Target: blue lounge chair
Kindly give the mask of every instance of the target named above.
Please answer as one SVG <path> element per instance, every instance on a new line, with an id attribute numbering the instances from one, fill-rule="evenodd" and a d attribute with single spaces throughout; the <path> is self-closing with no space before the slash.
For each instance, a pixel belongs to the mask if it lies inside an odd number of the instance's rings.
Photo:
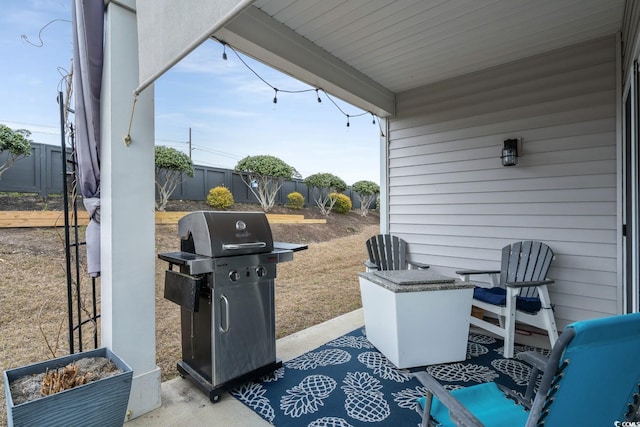
<path id="1" fill-rule="evenodd" d="M 552 351 L 533 402 L 528 402 L 512 393 L 506 393 L 494 383 L 486 383 L 454 391 L 450 393 L 427 372 L 419 372 L 414 374 L 429 391 L 421 401 L 423 409 L 423 425 L 464 426 L 500 426 L 509 427 L 542 425 L 546 427 L 587 426 L 614 426 L 629 421 L 635 421 L 640 399 L 640 364 L 637 359 L 640 354 L 640 312 L 573 323 L 566 328 Z M 537 381 L 534 375 L 529 381 Z"/>

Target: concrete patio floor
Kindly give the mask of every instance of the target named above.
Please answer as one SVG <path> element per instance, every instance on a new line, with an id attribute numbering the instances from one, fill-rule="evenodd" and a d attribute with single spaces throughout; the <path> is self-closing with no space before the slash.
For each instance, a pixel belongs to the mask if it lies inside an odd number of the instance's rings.
<path id="1" fill-rule="evenodd" d="M 178 377 L 162 383 L 161 389 L 162 407 L 125 423 L 126 427 L 151 426 L 155 427 L 170 426 L 223 426 L 246 427 L 270 426 L 270 424 L 235 398 L 225 393 L 216 404 L 211 403 L 207 396 L 188 380 Z M 290 360 L 357 328 L 363 326 L 364 322 L 362 308 L 277 340 L 276 347 L 276 356 L 284 361 Z"/>

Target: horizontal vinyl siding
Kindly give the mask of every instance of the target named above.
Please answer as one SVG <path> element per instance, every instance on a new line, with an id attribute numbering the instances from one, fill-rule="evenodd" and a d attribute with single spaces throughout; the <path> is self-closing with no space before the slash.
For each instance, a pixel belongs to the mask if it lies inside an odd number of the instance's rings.
<path id="1" fill-rule="evenodd" d="M 572 321 L 618 313 L 620 304 L 616 282 L 616 80 L 615 36 L 420 88 L 398 95 L 397 117 L 390 121 L 388 157 L 389 167 L 389 231 L 407 239 L 413 259 L 431 264 L 434 269 L 451 274 L 457 269 L 491 269 L 499 267 L 500 248 L 516 240 L 542 240 L 552 247 L 557 257 L 548 276 L 556 280 L 551 290 L 557 320 L 561 327 Z M 517 167 L 502 167 L 500 157 L 503 139 L 522 138 L 522 152 Z"/>

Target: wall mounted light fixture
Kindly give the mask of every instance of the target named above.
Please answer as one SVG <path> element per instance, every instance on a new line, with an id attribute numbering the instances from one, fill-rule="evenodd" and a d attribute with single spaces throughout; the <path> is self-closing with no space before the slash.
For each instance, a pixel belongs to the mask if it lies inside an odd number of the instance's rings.
<path id="1" fill-rule="evenodd" d="M 519 153 L 518 152 L 518 139 L 508 139 L 504 140 L 504 146 L 502 150 L 502 154 L 501 157 L 503 166 L 513 166 L 517 165 Z"/>

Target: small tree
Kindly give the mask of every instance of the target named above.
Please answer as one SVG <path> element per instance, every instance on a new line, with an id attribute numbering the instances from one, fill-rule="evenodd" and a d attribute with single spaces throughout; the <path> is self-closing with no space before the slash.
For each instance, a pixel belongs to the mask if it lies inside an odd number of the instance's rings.
<path id="1" fill-rule="evenodd" d="M 243 181 L 258 200 L 264 212 L 269 212 L 274 205 L 278 190 L 281 188 L 285 180 L 290 180 L 296 170 L 277 157 L 266 155 L 259 155 L 257 156 L 248 156 L 238 162 L 234 170 L 235 172 L 239 173 Z"/>
<path id="2" fill-rule="evenodd" d="M 26 157 L 31 155 L 31 140 L 27 138 L 31 135 L 31 132 L 25 129 L 21 129 L 13 130 L 4 124 L 0 124 L 0 159 L 6 151 L 6 157 L 2 163 L 0 163 L 0 179 L 5 171 L 12 167 L 19 158 Z"/>
<path id="3" fill-rule="evenodd" d="M 371 203 L 375 200 L 377 195 L 380 191 L 379 185 L 371 181 L 362 180 L 357 182 L 352 185 L 352 190 L 357 193 L 359 198 L 361 215 L 363 216 L 367 216 Z"/>
<path id="4" fill-rule="evenodd" d="M 194 173 L 192 162 L 188 155 L 173 148 L 162 146 L 155 146 L 155 180 L 159 195 L 159 199 L 156 203 L 156 209 L 160 211 L 164 211 L 170 196 L 174 192 L 178 185 L 186 179 L 185 175 L 189 177 L 193 177 Z"/>
<path id="5" fill-rule="evenodd" d="M 341 178 L 329 173 L 320 173 L 309 176 L 303 181 L 307 187 L 312 188 L 312 194 L 317 206 L 324 215 L 328 215 L 336 202 L 336 198 L 331 198 L 329 194 L 343 191 L 347 188 L 346 183 Z"/>

